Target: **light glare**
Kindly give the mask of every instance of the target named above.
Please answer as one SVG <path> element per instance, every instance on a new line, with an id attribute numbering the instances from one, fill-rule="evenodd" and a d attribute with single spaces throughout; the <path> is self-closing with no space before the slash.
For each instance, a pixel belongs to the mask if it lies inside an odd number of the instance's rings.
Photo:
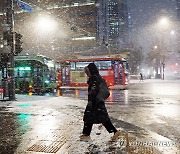
<path id="1" fill-rule="evenodd" d="M 164 17 L 160 19 L 160 24 L 161 28 L 167 28 L 169 25 L 170 24 L 168 18 Z"/>
<path id="2" fill-rule="evenodd" d="M 50 32 L 52 32 L 56 30 L 56 22 L 52 19 L 49 17 L 44 17 L 46 16 L 42 17 L 42 16 L 38 18 L 37 23 L 37 27 L 38 31 L 45 33 Z"/>

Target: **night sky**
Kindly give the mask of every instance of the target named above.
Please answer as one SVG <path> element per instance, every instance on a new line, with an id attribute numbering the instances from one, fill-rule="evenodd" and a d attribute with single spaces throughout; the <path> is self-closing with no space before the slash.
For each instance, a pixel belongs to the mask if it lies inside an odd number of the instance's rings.
<path id="1" fill-rule="evenodd" d="M 146 25 L 157 21 L 159 17 L 164 15 L 165 16 L 171 17 L 172 19 L 176 17 L 177 13 L 176 12 L 176 0 L 127 0 L 129 5 L 132 16 L 131 14 L 131 21 L 134 27 L 135 28 L 143 26 L 147 26 Z"/>

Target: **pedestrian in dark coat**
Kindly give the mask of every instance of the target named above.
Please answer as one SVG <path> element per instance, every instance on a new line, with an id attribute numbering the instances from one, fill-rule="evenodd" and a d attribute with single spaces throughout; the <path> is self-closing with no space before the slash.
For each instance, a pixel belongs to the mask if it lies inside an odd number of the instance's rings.
<path id="1" fill-rule="evenodd" d="M 143 81 L 143 75 L 144 74 L 140 73 L 140 81 Z"/>
<path id="2" fill-rule="evenodd" d="M 109 133 L 114 133 L 114 135 L 112 138 L 112 140 L 116 140 L 119 135 L 120 135 L 120 131 L 117 131 L 117 130 L 113 125 L 110 120 L 107 110 L 105 106 L 105 102 L 101 101 L 99 101 L 96 97 L 99 91 L 100 86 L 100 82 L 103 80 L 99 73 L 99 72 L 95 64 L 94 63 L 90 63 L 84 70 L 85 72 L 89 78 L 87 84 L 88 82 L 88 103 L 85 110 L 83 120 L 84 122 L 83 135 L 80 136 L 80 140 L 86 141 L 87 140 L 91 140 L 90 135 L 92 128 L 93 124 L 99 124 L 101 123 L 106 128 Z"/>

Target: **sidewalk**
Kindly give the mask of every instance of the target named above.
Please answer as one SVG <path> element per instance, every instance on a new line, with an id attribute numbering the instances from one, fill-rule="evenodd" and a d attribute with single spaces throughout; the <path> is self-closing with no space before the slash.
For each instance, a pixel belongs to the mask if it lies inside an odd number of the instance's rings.
<path id="1" fill-rule="evenodd" d="M 47 97 L 45 98 L 41 96 L 34 97 L 24 96 L 18 96 L 17 100 L 8 105 L 8 107 L 5 113 L 13 113 L 13 115 L 17 115 L 16 119 L 14 123 L 18 125 L 18 129 L 14 130 L 16 134 L 14 137 L 16 138 L 18 145 L 14 152 L 16 154 L 36 154 L 40 152 L 43 153 L 71 154 L 105 153 L 109 154 L 130 153 L 146 154 L 153 153 L 151 154 L 165 153 L 172 154 L 177 150 L 174 145 L 168 147 L 167 144 L 171 144 L 170 140 L 164 137 L 139 127 L 135 126 L 136 130 L 134 131 L 129 131 L 120 126 L 127 125 L 128 128 L 131 124 L 126 122 L 119 119 L 114 119 L 113 122 L 117 128 L 126 133 L 121 139 L 116 142 L 109 142 L 112 135 L 107 132 L 104 127 L 98 127 L 101 125 L 94 125 L 91 136 L 93 142 L 87 142 L 89 143 L 79 141 L 79 137 L 81 133 L 83 125 L 82 117 L 87 102 L 85 101 L 74 98 L 60 97 Z M 165 146 L 159 145 L 154 145 L 160 143 L 160 141 L 164 141 Z M 10 138 L 6 138 L 6 142 L 10 142 L 13 140 L 9 137 Z M 2 139 L 0 145 L 5 143 Z M 7 128 L 7 123 L 4 127 L 3 129 Z M 11 126 L 9 124 L 8 128 L 9 130 Z M 10 143 L 6 146 L 8 146 L 14 143 Z M 1 129 L 3 127 L 1 124 Z"/>

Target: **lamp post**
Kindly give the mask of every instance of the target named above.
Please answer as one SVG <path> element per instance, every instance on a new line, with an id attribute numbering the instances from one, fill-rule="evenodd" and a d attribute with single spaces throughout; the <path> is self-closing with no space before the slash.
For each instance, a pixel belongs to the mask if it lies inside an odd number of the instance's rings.
<path id="1" fill-rule="evenodd" d="M 164 76 L 165 68 L 165 64 L 163 60 L 162 64 L 163 70 L 163 75 L 162 79 L 164 80 Z"/>
<path id="2" fill-rule="evenodd" d="M 170 23 L 170 22 L 168 18 L 167 17 L 163 17 L 159 20 L 158 25 L 158 29 L 160 30 L 158 30 L 160 33 L 160 44 L 161 58 L 160 57 L 161 61 L 160 64 L 161 64 L 160 68 L 162 81 L 163 79 L 164 81 L 165 74 L 164 76 L 165 68 L 165 50 L 164 52 L 165 48 L 164 40 L 165 36 L 165 32 L 167 32 L 168 27 L 169 29 Z"/>
<path id="3" fill-rule="evenodd" d="M 162 75 L 161 62 L 161 53 L 157 51 L 160 51 L 161 50 L 159 46 L 155 45 L 154 48 L 155 53 L 156 57 L 157 58 L 153 60 L 155 60 L 155 77 L 159 79 Z"/>

